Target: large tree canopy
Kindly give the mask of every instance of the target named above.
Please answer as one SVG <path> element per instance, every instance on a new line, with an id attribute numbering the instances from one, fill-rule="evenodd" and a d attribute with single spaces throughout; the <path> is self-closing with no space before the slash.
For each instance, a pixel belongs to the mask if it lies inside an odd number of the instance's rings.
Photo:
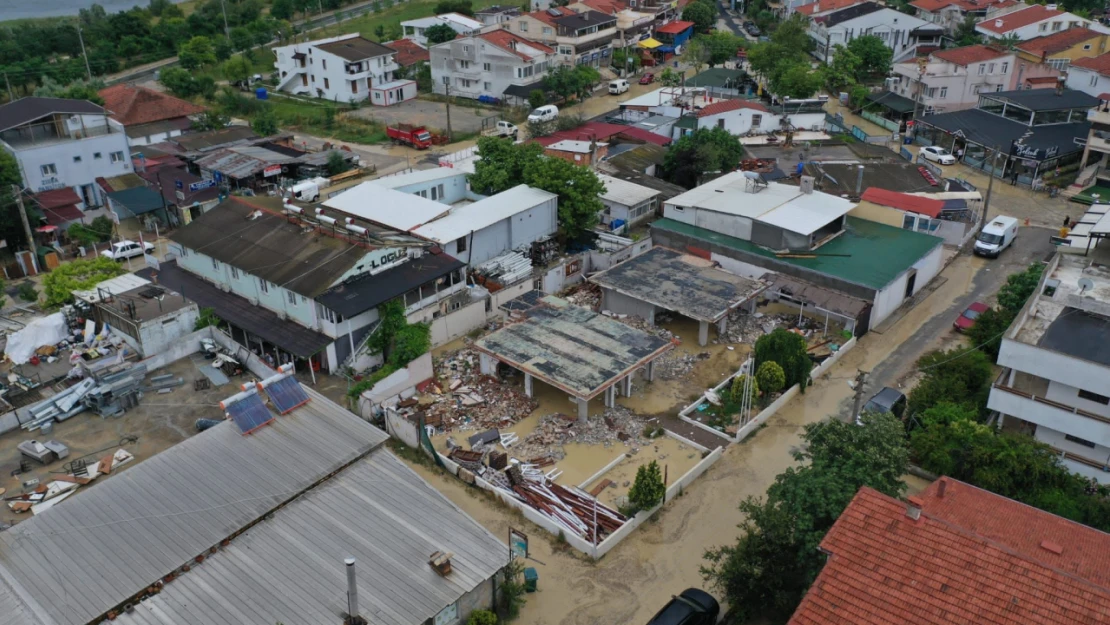
<path id="1" fill-rule="evenodd" d="M 672 182 L 689 189 L 698 186 L 703 176 L 730 172 L 737 167 L 743 155 L 743 149 L 738 138 L 723 128 L 715 127 L 711 129 L 702 128 L 681 137 L 669 147 L 664 157 L 663 170 L 663 177 Z"/>

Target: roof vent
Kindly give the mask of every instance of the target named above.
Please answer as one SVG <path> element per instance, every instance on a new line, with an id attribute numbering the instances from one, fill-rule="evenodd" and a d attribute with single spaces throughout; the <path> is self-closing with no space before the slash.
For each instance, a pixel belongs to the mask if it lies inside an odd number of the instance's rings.
<path id="1" fill-rule="evenodd" d="M 453 553 L 437 551 L 430 556 L 429 563 L 441 576 L 448 576 L 452 571 L 451 559 L 454 555 Z"/>
<path id="2" fill-rule="evenodd" d="M 995 27 L 1002 27 L 1003 24 L 1003 20 L 1001 19 L 996 19 L 994 23 Z"/>
<path id="3" fill-rule="evenodd" d="M 919 520 L 922 511 L 923 503 L 921 499 L 917 497 L 909 497 L 907 503 L 906 516 L 912 520 L 916 521 Z"/>
<path id="4" fill-rule="evenodd" d="M 1041 548 L 1046 550 L 1057 555 L 1061 555 L 1063 551 L 1063 547 L 1060 545 L 1046 539 L 1041 542 L 1040 545 Z"/>

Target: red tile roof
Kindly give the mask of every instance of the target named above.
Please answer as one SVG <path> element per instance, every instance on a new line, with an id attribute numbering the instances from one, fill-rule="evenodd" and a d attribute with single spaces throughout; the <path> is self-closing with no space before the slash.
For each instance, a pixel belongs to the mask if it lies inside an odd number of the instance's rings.
<path id="1" fill-rule="evenodd" d="M 860 490 L 819 546 L 830 555 L 827 563 L 790 620 L 790 625 L 936 625 L 956 623 L 996 625 L 1105 623 L 1110 612 L 1110 589 L 1082 575 L 1095 567 L 1107 568 L 1110 536 L 947 478 L 945 497 L 940 499 L 935 483 L 921 500 L 921 515 L 916 521 L 907 516 L 907 504 L 865 487 Z M 1066 561 L 1046 563 L 1059 547 Z M 955 493 L 952 503 L 937 503 Z M 1071 534 L 1082 536 L 1080 543 Z"/>
<path id="2" fill-rule="evenodd" d="M 916 0 L 909 5 L 927 12 L 935 12 L 949 6 L 956 6 L 964 12 L 983 10 L 989 7 L 994 8 L 1002 8 L 1012 6 L 1019 3 L 1015 0 L 1001 0 L 989 2 L 981 0 Z"/>
<path id="3" fill-rule="evenodd" d="M 82 220 L 84 217 L 84 213 L 74 205 L 67 205 L 42 210 L 48 224 L 54 226 L 61 226 L 70 222 Z"/>
<path id="4" fill-rule="evenodd" d="M 984 29 L 997 34 L 1005 34 L 1016 29 L 1065 13 L 1056 9 L 1050 9 L 1043 5 L 1034 5 L 994 18 L 988 18 L 977 24 Z"/>
<path id="5" fill-rule="evenodd" d="M 796 12 L 809 16 L 820 13 L 842 9 L 862 3 L 865 0 L 817 0 L 819 1 L 796 8 Z"/>
<path id="6" fill-rule="evenodd" d="M 580 0 L 581 3 L 592 9 L 608 15 L 615 15 L 627 7 L 618 0 Z"/>
<path id="7" fill-rule="evenodd" d="M 556 17 L 549 15 L 545 9 L 541 11 L 535 11 L 525 14 L 550 25 L 554 26 L 556 25 L 555 21 Z M 551 7 L 563 14 L 559 17 L 570 15 L 575 15 L 574 11 L 566 7 Z"/>
<path id="8" fill-rule="evenodd" d="M 590 140 L 605 141 L 616 135 L 622 135 L 627 138 L 663 146 L 670 143 L 670 139 L 647 130 L 624 125 L 611 124 L 600 122 L 588 122 L 576 128 L 565 131 L 560 131 L 544 137 L 540 137 L 532 140 L 546 147 L 561 140 Z"/>
<path id="9" fill-rule="evenodd" d="M 891 191 L 874 187 L 870 187 L 862 194 L 861 199 L 872 203 L 897 209 L 903 211 L 926 215 L 932 218 L 938 217 L 944 206 L 944 202 L 940 200 Z"/>
<path id="10" fill-rule="evenodd" d="M 518 45 L 523 44 L 549 54 L 555 52 L 552 48 L 543 44 L 528 40 L 507 30 L 499 29 L 478 35 L 479 37 L 504 50 L 527 60 L 535 58 L 512 46 L 514 42 Z"/>
<path id="11" fill-rule="evenodd" d="M 1103 36 L 1088 28 L 1077 27 L 1069 29 L 1048 35 L 1031 39 L 1020 43 L 1016 47 L 1018 49 L 1043 58 L 1047 55 L 1068 50 L 1074 46 L 1085 41 Z"/>
<path id="12" fill-rule="evenodd" d="M 943 50 L 931 53 L 933 57 L 952 63 L 963 66 L 997 58 L 1011 54 L 1010 52 L 997 48 L 985 45 L 973 45 Z"/>
<path id="13" fill-rule="evenodd" d="M 674 34 L 680 34 L 691 27 L 695 26 L 695 22 L 683 21 L 676 21 L 669 23 L 655 29 L 655 33 Z"/>
<path id="14" fill-rule="evenodd" d="M 421 62 L 428 62 L 430 59 L 430 52 L 409 39 L 398 39 L 398 40 L 387 42 L 384 45 L 396 51 L 394 59 L 400 66 L 405 67 Z"/>
<path id="15" fill-rule="evenodd" d="M 111 117 L 125 126 L 141 124 L 199 114 L 206 108 L 151 89 L 123 84 L 119 84 L 101 90 L 97 92 L 104 101 L 104 108 L 111 111 Z"/>
<path id="16" fill-rule="evenodd" d="M 695 113 L 698 118 L 737 110 L 746 109 L 756 110 L 764 112 L 769 112 L 768 108 L 760 103 L 737 99 L 730 100 L 719 100 L 705 106 Z"/>
<path id="17" fill-rule="evenodd" d="M 1071 66 L 1089 69 L 1103 75 L 1110 76 L 1110 53 L 1106 53 L 1098 56 L 1081 58 L 1072 61 Z"/>

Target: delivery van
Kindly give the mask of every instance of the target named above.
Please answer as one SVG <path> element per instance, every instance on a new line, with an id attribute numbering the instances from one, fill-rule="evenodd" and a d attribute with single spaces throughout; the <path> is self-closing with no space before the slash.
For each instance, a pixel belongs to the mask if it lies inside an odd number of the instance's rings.
<path id="1" fill-rule="evenodd" d="M 608 88 L 608 93 L 612 95 L 617 95 L 625 93 L 629 90 L 629 84 L 627 80 L 623 79 L 609 81 Z"/>
<path id="2" fill-rule="evenodd" d="M 558 117 L 559 109 L 554 105 L 544 105 L 533 110 L 528 116 L 528 122 L 545 122 L 552 121 Z"/>
<path id="3" fill-rule="evenodd" d="M 980 232 L 974 245 L 974 253 L 980 255 L 988 257 L 997 257 L 1000 253 L 1011 245 L 1016 236 L 1018 228 L 1018 222 L 1016 218 L 1005 216 L 999 216 L 992 219 Z"/>

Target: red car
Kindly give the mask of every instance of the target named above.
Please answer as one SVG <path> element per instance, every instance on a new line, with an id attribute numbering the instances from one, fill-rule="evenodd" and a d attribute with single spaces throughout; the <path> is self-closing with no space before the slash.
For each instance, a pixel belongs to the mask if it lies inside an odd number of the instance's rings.
<path id="1" fill-rule="evenodd" d="M 953 324 L 955 329 L 960 332 L 966 331 L 972 327 L 979 316 L 988 309 L 988 306 L 979 302 L 974 302 L 964 311 L 961 314 Z"/>
<path id="2" fill-rule="evenodd" d="M 646 73 L 642 75 L 638 83 L 644 85 L 653 83 L 655 79 L 654 73 Z"/>

